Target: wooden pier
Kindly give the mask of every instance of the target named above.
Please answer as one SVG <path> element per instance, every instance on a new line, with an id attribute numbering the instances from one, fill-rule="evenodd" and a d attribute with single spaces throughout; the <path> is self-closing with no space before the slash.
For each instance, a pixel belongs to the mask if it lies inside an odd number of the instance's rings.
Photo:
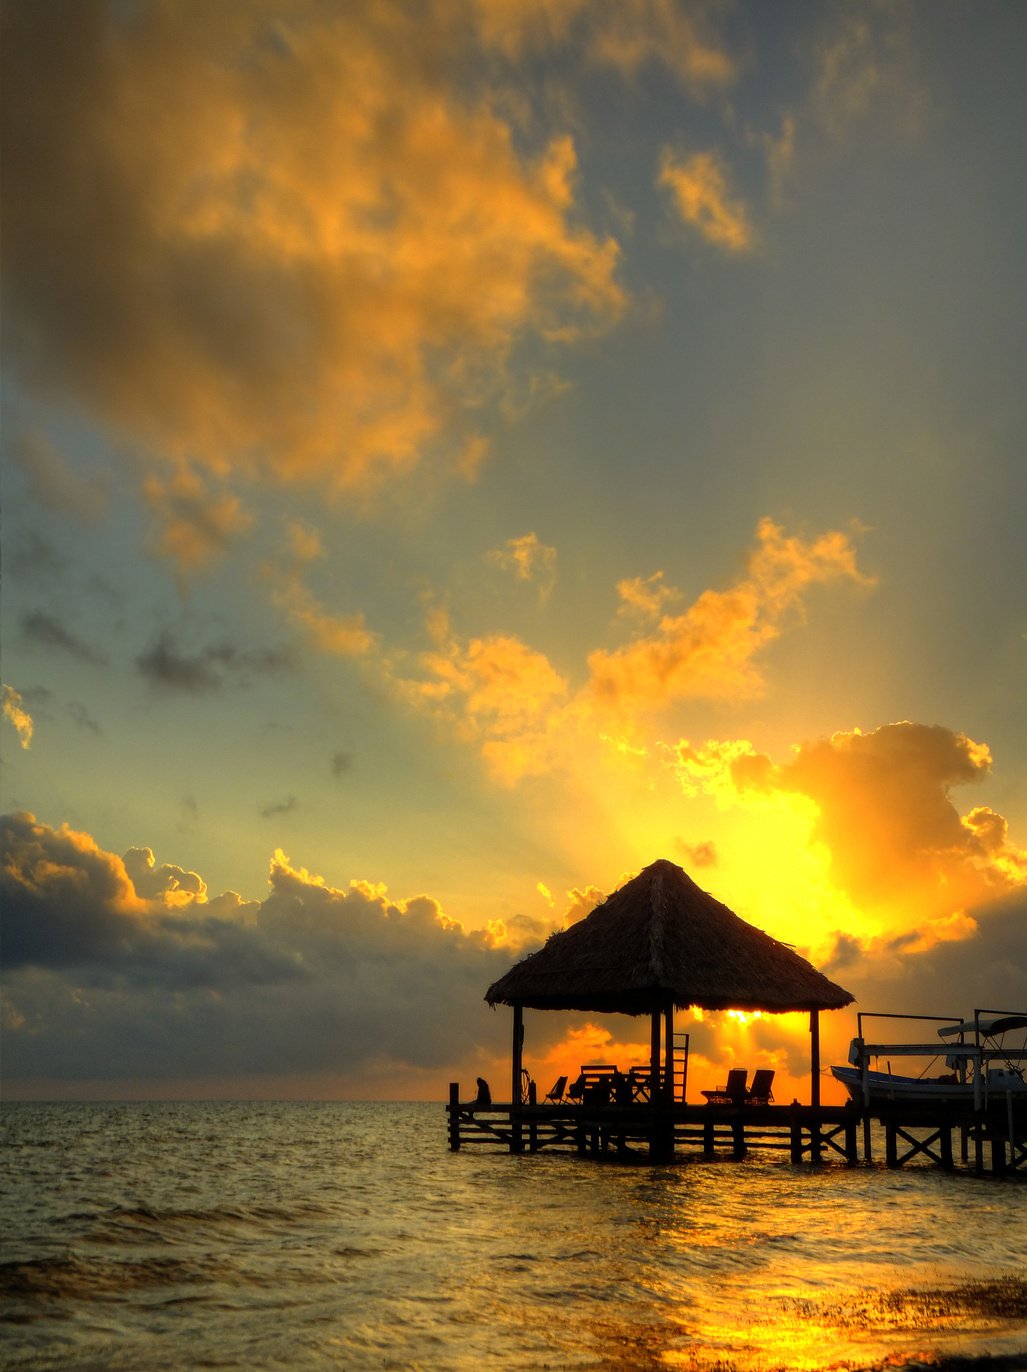
<path id="1" fill-rule="evenodd" d="M 447 1113 L 450 1150 L 482 1146 L 516 1154 L 566 1150 L 585 1157 L 667 1162 L 680 1157 L 741 1160 L 752 1151 L 779 1151 L 794 1164 L 834 1161 L 850 1166 L 882 1162 L 891 1169 L 914 1162 L 982 1174 L 1027 1178 L 1027 1110 L 1019 1105 L 1012 1111 L 1004 1104 L 977 1111 L 956 1107 L 875 1106 L 868 1111 L 857 1105 L 731 1105 L 634 1102 L 628 1104 L 496 1103 L 488 1107 L 461 1102 L 459 1084 L 451 1083 Z"/>

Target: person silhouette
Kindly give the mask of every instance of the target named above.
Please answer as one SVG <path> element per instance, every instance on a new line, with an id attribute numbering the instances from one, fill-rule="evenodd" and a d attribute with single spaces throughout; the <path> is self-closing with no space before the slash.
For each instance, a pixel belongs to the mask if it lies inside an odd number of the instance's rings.
<path id="1" fill-rule="evenodd" d="M 480 1076 L 476 1078 L 477 1090 L 477 1094 L 474 1103 L 475 1107 L 487 1108 L 491 1107 L 492 1102 L 490 1089 L 486 1080 Z"/>

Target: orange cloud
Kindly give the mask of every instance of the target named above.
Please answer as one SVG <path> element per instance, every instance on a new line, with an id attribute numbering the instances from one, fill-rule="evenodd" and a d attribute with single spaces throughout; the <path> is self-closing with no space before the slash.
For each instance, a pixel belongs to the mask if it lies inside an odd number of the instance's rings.
<path id="1" fill-rule="evenodd" d="M 278 479 L 311 477 L 338 489 L 364 488 L 415 465 L 442 434 L 473 468 L 480 447 L 467 416 L 503 391 L 512 349 L 527 337 L 566 341 L 616 320 L 626 302 L 616 278 L 618 245 L 583 228 L 575 217 L 576 150 L 567 135 L 528 153 L 474 82 L 479 48 L 462 7 L 377 0 L 327 7 L 312 2 L 207 6 L 199 13 L 162 0 L 123 12 L 117 6 L 16 6 L 5 29 L 6 209 L 3 247 L 10 366 L 35 390 L 71 401 L 158 456 L 189 462 L 222 475 L 238 469 Z M 208 546 L 184 536 L 169 549 L 188 562 Z"/>
<path id="2" fill-rule="evenodd" d="M 20 745 L 24 749 L 30 749 L 34 728 L 33 720 L 30 714 L 24 707 L 20 693 L 5 682 L 2 687 L 2 715 L 16 730 Z"/>
<path id="3" fill-rule="evenodd" d="M 764 680 L 754 660 L 758 652 L 779 636 L 790 615 L 802 617 L 804 592 L 813 585 L 844 579 L 863 585 L 871 584 L 858 570 L 850 538 L 841 532 L 829 532 L 810 542 L 787 536 L 773 521 L 764 518 L 757 529 L 757 545 L 748 557 L 748 575 L 725 591 L 706 590 L 682 615 L 662 617 L 657 632 L 614 651 L 597 650 L 589 657 L 591 695 L 606 707 L 631 710 L 657 708 L 683 698 L 733 699 L 759 695 Z"/>
<path id="4" fill-rule="evenodd" d="M 954 730 L 902 721 L 863 734 L 859 729 L 801 745 L 792 760 L 778 765 L 745 740 L 712 740 L 698 747 L 681 740 L 672 751 L 673 766 L 686 792 L 712 794 L 723 804 L 766 806 L 800 799 L 805 805 L 809 847 L 819 847 L 826 857 L 823 878 L 859 912 L 862 920 L 913 933 L 920 949 L 941 940 L 966 937 L 976 928 L 972 911 L 1027 882 L 1027 854 L 1010 841 L 1005 819 L 988 807 L 975 807 L 962 818 L 949 795 L 954 786 L 981 783 L 991 771 L 989 748 Z"/>
<path id="5" fill-rule="evenodd" d="M 511 636 L 494 635 L 461 642 L 450 630 L 448 618 L 437 610 L 430 623 L 438 647 L 421 655 L 420 664 L 425 675 L 419 679 L 394 677 L 393 686 L 409 704 L 448 722 L 461 736 L 475 740 L 494 777 L 507 784 L 548 770 L 552 759 L 554 722 L 560 717 L 568 687 L 544 655 Z"/>
<path id="6" fill-rule="evenodd" d="M 716 153 L 702 152 L 683 159 L 669 149 L 664 149 L 661 159 L 658 184 L 670 191 L 675 208 L 685 223 L 691 225 L 709 242 L 729 252 L 742 253 L 752 251 L 755 245 L 755 236 L 744 202 L 730 194 L 726 169 Z"/>
<path id="7" fill-rule="evenodd" d="M 492 551 L 487 555 L 494 564 L 504 570 L 512 572 L 517 579 L 535 583 L 543 600 L 547 599 L 555 583 L 557 554 L 555 548 L 542 543 L 533 531 L 525 535 L 507 540 L 503 547 Z"/>
<path id="8" fill-rule="evenodd" d="M 209 484 L 187 468 L 181 467 L 170 478 L 150 477 L 143 484 L 144 495 L 161 528 L 155 540 L 156 550 L 171 559 L 182 573 L 197 572 L 224 552 L 252 523 L 251 517 L 244 511 L 238 498 L 227 492 L 213 496 Z"/>
<path id="9" fill-rule="evenodd" d="M 367 627 L 363 613 L 333 614 L 324 608 L 303 580 L 304 568 L 325 555 L 319 532 L 298 521 L 290 521 L 286 531 L 286 541 L 282 558 L 278 563 L 267 562 L 263 569 L 265 577 L 273 583 L 272 601 L 282 609 L 316 649 L 337 656 L 358 657 L 368 654 L 376 645 L 377 638 Z"/>
<path id="10" fill-rule="evenodd" d="M 411 706 L 451 725 L 461 737 L 476 743 L 494 775 L 506 784 L 549 772 L 572 756 L 579 761 L 587 747 L 645 759 L 648 750 L 629 735 L 638 716 L 659 711 L 685 698 L 730 699 L 750 697 L 763 690 L 763 678 L 753 658 L 804 613 L 805 594 L 810 586 L 840 579 L 871 584 L 858 570 L 849 537 L 832 531 L 809 542 L 788 536 L 768 518 L 757 527 L 757 543 L 747 559 L 747 575 L 727 591 L 705 591 L 681 616 L 663 616 L 654 632 L 617 650 L 598 649 L 587 657 L 588 679 L 575 691 L 545 655 L 512 635 L 459 636 L 444 611 L 433 610 L 427 627 L 436 647 L 419 655 L 416 676 L 400 657 L 379 660 L 384 679 Z M 679 594 L 656 575 L 619 583 L 622 604 L 650 617 Z"/>
<path id="11" fill-rule="evenodd" d="M 684 9 L 673 0 L 620 0 L 616 5 L 598 6 L 586 0 L 474 0 L 476 26 L 483 43 L 515 59 L 527 52 L 551 51 L 569 43 L 586 52 L 593 62 L 616 69 L 625 79 L 632 79 L 646 66 L 659 65 L 671 71 L 685 87 L 698 94 L 730 84 L 737 74 L 737 65 L 726 49 L 704 25 L 704 14 L 692 8 Z"/>

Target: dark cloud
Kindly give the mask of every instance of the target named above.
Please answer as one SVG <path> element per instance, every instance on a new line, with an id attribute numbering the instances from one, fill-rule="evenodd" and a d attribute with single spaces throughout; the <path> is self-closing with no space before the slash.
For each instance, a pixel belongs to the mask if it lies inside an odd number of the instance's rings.
<path id="1" fill-rule="evenodd" d="M 494 949 L 484 935 L 463 933 L 427 895 L 394 904 L 378 889 L 359 884 L 337 891 L 277 860 L 272 866 L 270 895 L 259 906 L 229 894 L 205 901 L 200 875 L 155 860 L 149 849 L 133 849 L 122 859 L 98 849 L 88 835 L 50 828 L 21 813 L 4 817 L 3 925 L 5 956 L 5 1073 L 11 1082 L 28 1078 L 161 1080 L 175 1077 L 365 1070 L 377 1063 L 441 1068 L 484 1051 L 502 1053 L 510 1025 L 483 1004 L 484 991 L 510 964 L 510 950 Z"/>
<path id="2" fill-rule="evenodd" d="M 40 645 L 65 652 L 85 662 L 101 666 L 106 660 L 91 645 L 80 638 L 53 616 L 41 611 L 26 613 L 22 619 L 22 631 L 28 639 Z"/>
<path id="3" fill-rule="evenodd" d="M 1021 888 L 1000 899 L 972 911 L 977 928 L 965 938 L 941 940 L 918 952 L 915 933 L 885 940 L 857 952 L 848 940 L 839 940 L 846 960 L 845 985 L 856 995 L 860 1009 L 968 1015 L 976 1008 L 1024 1010 L 1027 997 L 1027 889 Z M 833 963 L 838 963 L 838 948 Z"/>
<path id="4" fill-rule="evenodd" d="M 353 763 L 352 753 L 340 750 L 334 753 L 331 760 L 331 768 L 332 774 L 335 778 L 339 778 L 351 770 Z"/>
<path id="5" fill-rule="evenodd" d="M 260 810 L 261 817 L 267 819 L 287 814 L 296 810 L 300 804 L 294 795 L 289 795 L 285 800 L 270 803 Z"/>
<path id="6" fill-rule="evenodd" d="M 227 684 L 247 685 L 255 678 L 289 669 L 292 665 L 292 656 L 284 649 L 248 651 L 240 649 L 229 643 L 216 644 L 190 654 L 176 646 L 170 633 L 164 632 L 151 648 L 136 659 L 137 670 L 155 688 L 196 694 L 217 691 Z"/>

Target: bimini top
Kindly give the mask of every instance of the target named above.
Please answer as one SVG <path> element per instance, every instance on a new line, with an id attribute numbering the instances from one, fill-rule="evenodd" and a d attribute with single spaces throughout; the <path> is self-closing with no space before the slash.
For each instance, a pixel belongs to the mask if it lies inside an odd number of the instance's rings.
<path id="1" fill-rule="evenodd" d="M 953 1025 L 944 1026 L 937 1031 L 940 1037 L 948 1037 L 975 1033 L 978 1029 L 983 1036 L 991 1037 L 1022 1028 L 1027 1029 L 1027 1014 L 1005 1014 L 996 1016 L 988 1014 Z"/>
<path id="2" fill-rule="evenodd" d="M 584 919 L 551 936 L 541 949 L 519 962 L 487 990 L 485 1001 L 533 1008 L 645 1014 L 662 1008 L 672 1001 L 678 1008 L 731 1009 L 774 1012 L 842 1008 L 855 998 L 823 975 L 792 949 L 749 924 L 703 890 L 677 864 L 659 859 L 625 884 Z"/>

